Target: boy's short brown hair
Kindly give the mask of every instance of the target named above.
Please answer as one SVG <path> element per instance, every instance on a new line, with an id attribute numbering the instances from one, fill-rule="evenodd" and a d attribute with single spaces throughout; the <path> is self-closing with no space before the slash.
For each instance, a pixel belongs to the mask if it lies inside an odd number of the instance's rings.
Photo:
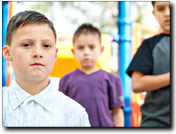
<path id="1" fill-rule="evenodd" d="M 52 30 L 54 34 L 56 40 L 56 32 L 54 28 L 53 23 L 44 15 L 36 11 L 23 11 L 25 12 L 20 12 L 16 14 L 16 15 L 12 17 L 8 24 L 6 38 L 6 44 L 9 45 L 10 45 L 13 37 L 14 32 L 20 27 L 23 27 L 24 25 L 36 23 L 41 24 L 48 24 L 49 26 Z"/>
<path id="2" fill-rule="evenodd" d="M 155 1 L 150 2 L 152 3 L 152 4 L 154 8 Z"/>
<path id="3" fill-rule="evenodd" d="M 78 28 L 75 32 L 73 36 L 73 45 L 76 39 L 77 38 L 82 34 L 93 34 L 93 35 L 97 34 L 100 40 L 100 44 L 101 42 L 101 31 L 100 33 L 99 29 L 88 23 L 85 23 L 80 26 Z"/>

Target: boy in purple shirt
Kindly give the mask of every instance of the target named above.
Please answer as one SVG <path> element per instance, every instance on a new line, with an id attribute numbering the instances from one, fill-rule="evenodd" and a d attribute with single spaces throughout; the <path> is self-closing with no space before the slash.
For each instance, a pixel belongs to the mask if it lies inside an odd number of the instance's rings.
<path id="1" fill-rule="evenodd" d="M 124 117 L 122 108 L 124 107 L 124 103 L 123 98 L 120 78 L 112 74 L 102 70 L 98 68 L 97 63 L 98 56 L 103 52 L 104 48 L 101 44 L 101 34 L 99 30 L 90 24 L 82 24 L 76 31 L 73 37 L 73 43 L 74 47 L 72 51 L 74 55 L 77 59 L 80 64 L 80 68 L 73 71 L 65 75 L 60 81 L 59 90 L 70 97 L 75 100 L 79 103 L 84 107 L 85 107 L 88 114 L 90 122 L 92 127 L 113 127 L 111 126 L 120 127 L 124 127 Z"/>

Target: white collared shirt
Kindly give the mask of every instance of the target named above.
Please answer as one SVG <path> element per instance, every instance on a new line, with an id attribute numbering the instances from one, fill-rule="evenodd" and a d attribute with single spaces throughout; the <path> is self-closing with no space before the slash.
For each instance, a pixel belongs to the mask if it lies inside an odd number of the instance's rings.
<path id="1" fill-rule="evenodd" d="M 12 83 L 9 87 L 4 87 L 3 90 L 3 126 L 8 127 L 39 127 L 37 126 L 44 127 L 44 126 L 49 127 L 89 127 L 90 125 L 88 118 L 88 116 L 84 108 L 79 104 L 75 101 L 63 94 L 55 88 L 54 87 L 54 83 L 52 79 L 50 79 L 50 84 L 41 92 L 33 96 L 25 91 L 17 84 L 15 80 Z"/>

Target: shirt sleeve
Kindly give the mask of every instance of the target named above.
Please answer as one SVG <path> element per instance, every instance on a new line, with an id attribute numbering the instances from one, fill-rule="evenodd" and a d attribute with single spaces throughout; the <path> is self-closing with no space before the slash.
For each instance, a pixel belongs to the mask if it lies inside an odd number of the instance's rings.
<path id="1" fill-rule="evenodd" d="M 149 45 L 148 41 L 146 40 L 143 41 L 143 42 L 136 53 L 128 68 L 126 72 L 130 77 L 131 77 L 131 76 L 134 70 L 135 71 L 139 71 L 143 73 L 144 75 L 148 74 L 152 74 L 152 65 L 153 61 L 152 56 L 152 49 Z"/>
<path id="2" fill-rule="evenodd" d="M 109 92 L 109 101 L 110 109 L 117 107 L 124 107 L 124 102 L 121 83 L 120 77 L 114 76 L 112 76 L 111 80 L 109 82 L 109 90 L 108 88 Z"/>

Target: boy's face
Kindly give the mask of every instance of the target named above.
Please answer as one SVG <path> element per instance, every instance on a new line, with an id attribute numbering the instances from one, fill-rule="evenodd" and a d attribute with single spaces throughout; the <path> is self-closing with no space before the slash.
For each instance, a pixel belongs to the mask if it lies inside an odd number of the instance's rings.
<path id="1" fill-rule="evenodd" d="M 101 46 L 99 36 L 95 34 L 96 35 L 90 34 L 81 34 L 81 35 L 77 37 L 74 43 L 74 48 L 72 50 L 73 54 L 74 54 L 81 66 L 81 68 L 88 69 L 92 69 L 97 67 L 97 62 L 98 56 L 102 53 L 104 48 Z"/>
<path id="2" fill-rule="evenodd" d="M 160 25 L 164 32 L 165 33 L 170 34 L 170 2 L 162 1 L 155 1 L 154 6 L 154 8 L 153 13 L 155 17 Z"/>
<path id="3" fill-rule="evenodd" d="M 51 71 L 52 71 L 53 65 L 56 60 L 57 56 L 57 51 L 54 34 L 50 27 L 46 24 L 28 24 L 26 25 L 18 28 L 16 32 L 13 35 L 12 41 L 9 47 L 8 45 L 3 48 L 3 54 L 4 58 L 8 61 L 12 61 L 12 63 L 15 75 L 17 81 L 22 81 L 20 82 L 26 81 L 37 82 L 48 79 L 48 77 Z"/>

